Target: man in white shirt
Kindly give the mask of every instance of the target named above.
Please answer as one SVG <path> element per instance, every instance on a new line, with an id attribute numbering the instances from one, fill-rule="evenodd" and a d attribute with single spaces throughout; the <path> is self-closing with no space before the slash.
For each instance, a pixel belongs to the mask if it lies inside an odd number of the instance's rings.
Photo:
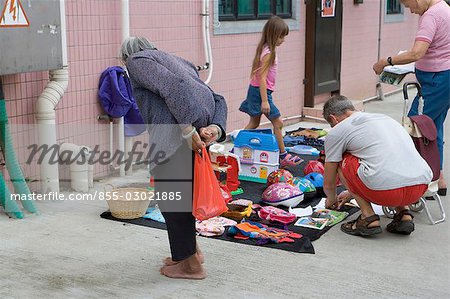
<path id="1" fill-rule="evenodd" d="M 330 208 L 339 208 L 352 197 L 356 200 L 361 209 L 361 215 L 355 220 L 342 225 L 341 230 L 349 234 L 367 236 L 381 233 L 381 228 L 379 224 L 379 216 L 375 214 L 370 203 L 386 206 L 395 207 L 396 214 L 393 221 L 387 226 L 387 230 L 392 233 L 409 234 L 414 230 L 413 217 L 408 209 L 408 205 L 417 202 L 426 190 L 432 178 L 432 171 L 426 162 L 415 149 L 412 139 L 398 122 L 385 115 L 368 113 L 356 111 L 351 101 L 343 96 L 334 96 L 325 103 L 323 110 L 323 115 L 332 128 L 325 140 L 325 162 L 324 191 L 327 196 L 326 206 Z M 338 173 L 342 183 L 347 187 L 351 196 L 336 196 L 336 190 L 335 185 Z"/>

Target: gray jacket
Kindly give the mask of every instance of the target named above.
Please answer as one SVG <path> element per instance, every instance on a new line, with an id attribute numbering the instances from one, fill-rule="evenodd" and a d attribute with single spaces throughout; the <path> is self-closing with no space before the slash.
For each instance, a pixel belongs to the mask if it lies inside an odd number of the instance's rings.
<path id="1" fill-rule="evenodd" d="M 200 78 L 195 66 L 191 63 L 179 57 L 155 49 L 138 52 L 129 57 L 126 64 L 133 89 L 133 94 L 143 118 L 147 125 L 150 136 L 150 144 L 154 145 L 153 152 L 162 151 L 169 157 L 179 148 L 182 143 L 180 124 L 191 124 L 198 129 L 216 123 L 222 130 L 222 142 L 225 138 L 225 134 L 227 111 L 227 107 L 224 97 L 214 93 Z M 150 163 L 150 168 L 155 167 L 154 163 Z"/>

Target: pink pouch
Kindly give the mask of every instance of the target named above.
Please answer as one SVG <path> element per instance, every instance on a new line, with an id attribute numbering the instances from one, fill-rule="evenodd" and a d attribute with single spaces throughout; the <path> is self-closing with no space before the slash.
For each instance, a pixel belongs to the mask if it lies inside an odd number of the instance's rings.
<path id="1" fill-rule="evenodd" d="M 288 224 L 296 220 L 296 215 L 285 211 L 281 209 L 271 206 L 264 206 L 259 210 L 258 214 L 260 218 L 266 220 L 279 222 L 283 224 Z"/>

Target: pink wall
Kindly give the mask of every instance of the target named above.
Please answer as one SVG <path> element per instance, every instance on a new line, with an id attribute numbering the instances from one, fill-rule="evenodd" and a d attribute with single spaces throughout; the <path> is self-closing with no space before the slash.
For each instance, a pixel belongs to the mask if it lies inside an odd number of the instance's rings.
<path id="1" fill-rule="evenodd" d="M 229 131 L 235 129 L 244 127 L 247 123 L 248 119 L 247 115 L 238 110 L 240 104 L 245 97 L 248 88 L 251 65 L 258 42 L 260 38 L 260 34 L 246 34 L 219 36 L 215 36 L 212 40 L 213 53 L 215 66 L 211 86 L 227 98 L 229 111 L 228 126 Z M 285 40 L 285 42 L 278 50 L 278 71 L 276 91 L 273 94 L 274 101 L 281 111 L 282 116 L 289 116 L 301 114 L 301 108 L 303 104 L 303 86 L 302 82 L 304 75 L 304 22 L 301 22 L 301 31 L 291 31 Z"/>
<path id="2" fill-rule="evenodd" d="M 355 100 L 361 100 L 376 95 L 376 87 L 377 77 L 372 69 L 373 64 L 377 61 L 378 53 L 379 11 L 379 1 L 364 1 L 364 3 L 359 5 L 354 5 L 352 1 L 344 1 L 343 22 L 342 58 L 341 81 L 341 93 Z M 410 49 L 413 43 L 418 20 L 416 16 L 411 14 L 407 8 L 404 13 L 404 21 L 392 23 L 385 22 L 383 12 L 381 26 L 381 58 L 394 55 L 401 50 L 406 50 Z M 391 86 L 383 84 L 383 91 L 389 91 L 395 89 Z"/>
<path id="3" fill-rule="evenodd" d="M 194 1 L 131 1 L 130 12 L 132 16 L 131 23 L 131 35 L 144 35 L 155 43 L 158 49 L 184 57 L 197 65 L 203 65 L 205 61 L 203 46 L 200 12 L 202 2 L 198 0 Z M 260 32 L 251 34 L 211 35 L 214 70 L 210 85 L 217 92 L 225 96 L 228 102 L 229 115 L 228 120 L 228 131 L 244 127 L 247 122 L 247 116 L 238 110 L 241 101 L 245 98 L 249 81 L 249 74 L 255 50 L 260 38 Z M 304 10 L 302 10 L 300 24 L 301 30 L 291 31 L 284 44 L 279 48 L 279 74 L 277 80 L 277 90 L 273 96 L 283 115 L 300 115 L 303 102 L 304 50 Z M 206 78 L 204 73 L 201 78 Z"/>
<path id="4" fill-rule="evenodd" d="M 70 78 L 69 88 L 56 110 L 57 122 L 60 126 L 58 130 L 59 141 L 92 146 L 99 143 L 106 149 L 109 141 L 108 125 L 96 121 L 96 116 L 102 112 L 97 99 L 97 87 L 100 74 L 107 66 L 118 65 L 118 49 L 121 42 L 120 1 L 98 0 L 66 0 L 68 54 Z M 201 0 L 172 1 L 162 0 L 156 1 L 130 0 L 131 34 L 147 36 L 159 49 L 184 57 L 199 66 L 205 63 L 201 29 Z M 378 7 L 377 1 L 365 1 L 362 5 L 354 6 L 352 1 L 344 1 L 342 60 L 342 93 L 354 99 L 362 99 L 374 95 L 376 78 L 371 68 L 377 57 Z M 250 34 L 212 35 L 212 48 L 214 63 L 214 72 L 210 86 L 227 99 L 229 109 L 228 122 L 228 131 L 246 126 L 247 115 L 238 111 L 239 105 L 246 95 L 252 58 L 261 33 Z M 292 31 L 279 49 L 279 71 L 274 99 L 283 116 L 300 115 L 302 111 L 304 90 L 303 86 L 305 53 L 305 7 L 303 1 L 298 1 L 300 8 L 300 30 Z M 36 100 L 47 83 L 48 72 L 38 72 L 2 77 L 11 124 L 33 124 Z M 404 22 L 392 24 L 383 24 L 382 41 L 382 55 L 390 55 L 411 45 L 417 19 L 406 12 Z M 26 158 L 25 148 L 29 143 L 29 132 L 15 133 L 15 143 L 26 177 L 39 179 L 38 167 L 23 164 Z M 95 172 L 97 176 L 108 175 L 108 167 L 96 165 Z M 90 132 L 80 133 L 87 125 Z"/>

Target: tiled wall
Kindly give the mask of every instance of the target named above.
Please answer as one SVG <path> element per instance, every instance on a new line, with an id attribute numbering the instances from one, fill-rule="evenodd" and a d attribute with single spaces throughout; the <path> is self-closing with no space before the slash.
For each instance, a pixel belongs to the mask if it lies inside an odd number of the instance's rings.
<path id="1" fill-rule="evenodd" d="M 68 89 L 56 110 L 56 120 L 58 124 L 66 124 L 58 129 L 59 142 L 68 142 L 91 146 L 100 143 L 107 148 L 109 140 L 109 125 L 97 121 L 96 116 L 102 112 L 97 99 L 97 87 L 100 74 L 106 67 L 120 64 L 117 58 L 121 39 L 120 0 L 66 0 L 66 10 L 68 53 L 70 80 Z M 201 25 L 201 0 L 130 0 L 130 35 L 143 35 L 150 39 L 159 49 L 184 57 L 199 66 L 205 63 Z M 355 6 L 352 1 L 345 0 L 343 21 L 342 93 L 356 99 L 374 95 L 376 78 L 371 68 L 377 56 L 378 16 L 378 1 L 365 1 L 363 5 Z M 244 127 L 248 119 L 246 115 L 237 110 L 246 93 L 251 63 L 261 33 L 229 35 L 212 35 L 211 39 L 214 69 L 210 86 L 227 99 L 229 111 L 228 120 L 228 131 Z M 285 42 L 279 49 L 279 71 L 274 99 L 283 116 L 301 115 L 304 90 L 303 86 L 305 53 L 305 2 L 297 0 L 300 6 L 299 30 L 291 31 Z M 3 77 L 7 106 L 11 124 L 21 124 L 34 123 L 35 102 L 48 81 L 48 72 L 37 72 Z M 412 42 L 416 19 L 407 12 L 404 23 L 383 24 L 382 41 L 382 55 L 387 55 L 409 46 Z M 21 132 L 15 139 L 15 145 L 26 176 L 33 179 L 39 179 L 39 172 L 36 166 L 25 165 L 25 145 L 30 139 L 27 132 Z M 96 176 L 108 175 L 108 166 L 95 165 Z M 82 124 L 90 126 L 89 132 L 81 135 L 79 128 Z M 201 73 L 202 79 L 207 74 Z"/>
<path id="2" fill-rule="evenodd" d="M 353 99 L 364 99 L 375 95 L 376 83 L 378 78 L 373 71 L 372 66 L 378 60 L 379 15 L 380 5 L 379 1 L 364 1 L 364 3 L 359 5 L 354 5 L 352 1 L 344 1 L 343 26 L 342 57 L 341 86 L 341 93 Z M 412 47 L 417 26 L 418 19 L 416 15 L 412 15 L 407 8 L 404 13 L 404 21 L 393 23 L 386 23 L 384 17 L 384 11 L 385 7 L 383 6 L 381 25 L 380 57 L 394 56 L 399 50 L 407 50 Z M 394 87 L 383 84 L 383 91 L 392 91 Z"/>

